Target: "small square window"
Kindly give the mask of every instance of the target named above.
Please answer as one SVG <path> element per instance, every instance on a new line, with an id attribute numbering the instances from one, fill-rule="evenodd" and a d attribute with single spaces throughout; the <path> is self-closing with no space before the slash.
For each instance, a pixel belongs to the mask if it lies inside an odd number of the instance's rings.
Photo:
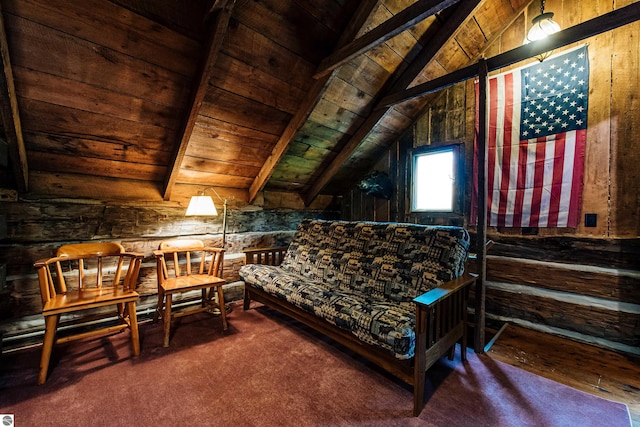
<path id="1" fill-rule="evenodd" d="M 443 212 L 451 212 L 454 210 L 455 178 L 455 152 L 454 147 L 448 147 L 443 149 L 433 150 L 426 152 L 417 153 L 413 155 L 413 166 L 412 211 Z"/>

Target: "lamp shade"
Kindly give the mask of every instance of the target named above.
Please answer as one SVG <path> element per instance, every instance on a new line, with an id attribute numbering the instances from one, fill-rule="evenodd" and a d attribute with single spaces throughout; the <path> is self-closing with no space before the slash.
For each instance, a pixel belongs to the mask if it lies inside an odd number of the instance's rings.
<path id="1" fill-rule="evenodd" d="M 546 13 L 543 13 L 535 17 L 532 21 L 532 26 L 527 35 L 524 41 L 524 44 L 543 39 L 550 35 L 560 31 L 561 29 L 558 23 L 557 23 L 552 19 L 554 14 L 550 12 Z"/>
<path id="2" fill-rule="evenodd" d="M 217 216 L 217 211 L 213 202 L 212 198 L 209 196 L 192 196 L 191 198 L 185 216 Z"/>

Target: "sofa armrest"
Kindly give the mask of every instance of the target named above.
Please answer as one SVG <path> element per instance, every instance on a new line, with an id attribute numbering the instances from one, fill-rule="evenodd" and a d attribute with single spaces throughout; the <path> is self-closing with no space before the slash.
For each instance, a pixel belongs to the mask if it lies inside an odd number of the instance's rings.
<path id="1" fill-rule="evenodd" d="M 262 248 L 249 249 L 242 251 L 245 255 L 245 264 L 254 264 L 273 265 L 275 266 L 280 265 L 287 250 L 287 246 L 280 246 L 282 247 Z"/>
<path id="2" fill-rule="evenodd" d="M 464 273 L 462 276 L 445 283 L 441 286 L 430 290 L 424 294 L 420 295 L 413 300 L 416 304 L 420 304 L 426 306 L 431 306 L 435 304 L 471 284 L 477 279 L 477 275 L 472 273 Z"/>
<path id="3" fill-rule="evenodd" d="M 415 330 L 416 336 L 414 374 L 414 416 L 418 416 L 424 407 L 424 394 L 425 372 L 431 366 L 441 357 L 448 352 L 449 359 L 453 359 L 456 342 L 461 339 L 461 358 L 464 363 L 466 359 L 467 335 L 467 318 L 468 288 L 477 280 L 477 275 L 466 273 L 460 277 L 450 281 L 415 298 L 416 308 L 416 321 Z"/>

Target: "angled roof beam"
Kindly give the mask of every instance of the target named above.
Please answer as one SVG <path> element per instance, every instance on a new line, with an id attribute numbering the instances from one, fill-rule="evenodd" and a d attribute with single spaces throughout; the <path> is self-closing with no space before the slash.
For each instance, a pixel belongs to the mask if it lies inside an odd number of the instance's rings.
<path id="1" fill-rule="evenodd" d="M 385 93 L 394 93 L 399 90 L 407 88 L 450 38 L 454 36 L 460 26 L 475 10 L 481 0 L 464 0 L 458 5 L 450 18 L 445 21 L 440 29 L 403 73 L 395 81 Z M 384 107 L 378 102 L 372 112 L 350 138 L 342 149 L 303 197 L 305 204 L 309 205 L 337 172 L 343 164 L 391 107 Z"/>
<path id="2" fill-rule="evenodd" d="M 23 138 L 15 88 L 6 34 L 2 12 L 0 8 L 0 54 L 2 62 L 2 73 L 0 73 L 0 113 L 7 140 L 9 151 L 9 156 L 15 179 L 19 192 L 28 192 L 28 163 L 25 145 Z"/>
<path id="3" fill-rule="evenodd" d="M 490 58 L 486 60 L 489 72 L 503 68 L 551 50 L 559 48 L 640 20 L 640 1 L 597 17 L 561 31 L 550 36 L 545 39 L 521 46 Z M 473 64 L 446 75 L 410 88 L 391 93 L 383 98 L 380 103 L 380 107 L 387 108 L 399 103 L 440 90 L 476 76 L 478 69 L 478 64 Z"/>
<path id="4" fill-rule="evenodd" d="M 334 73 L 330 73 L 314 81 L 313 85 L 294 116 L 293 116 L 254 180 L 249 189 L 249 203 L 253 202 L 258 194 L 263 188 L 273 173 L 275 168 L 287 149 L 299 129 L 305 122 L 320 98 L 325 89 L 325 86 Z M 361 2 L 350 24 L 343 33 L 338 41 L 338 46 L 344 45 L 354 38 L 357 33 L 361 28 L 377 3 L 377 0 L 367 0 Z"/>
<path id="5" fill-rule="evenodd" d="M 235 0 L 217 0 L 210 10 L 214 17 L 209 26 L 208 45 L 207 53 L 200 70 L 197 82 L 192 91 L 192 96 L 189 109 L 183 120 L 183 124 L 176 147 L 170 162 L 163 189 L 163 200 L 169 200 L 185 155 L 190 138 L 208 86 L 222 43 L 227 31 Z"/>
<path id="6" fill-rule="evenodd" d="M 434 15 L 447 8 L 459 2 L 461 0 L 447 0 L 443 1 L 435 0 L 420 0 L 389 19 L 352 42 L 338 49 L 322 61 L 313 78 L 318 78 L 322 77 L 361 54 L 383 43 L 429 17 Z"/>

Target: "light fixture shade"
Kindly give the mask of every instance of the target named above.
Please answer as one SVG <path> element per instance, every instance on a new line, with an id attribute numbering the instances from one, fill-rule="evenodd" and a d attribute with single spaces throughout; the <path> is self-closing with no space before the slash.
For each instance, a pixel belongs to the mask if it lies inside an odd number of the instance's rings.
<path id="1" fill-rule="evenodd" d="M 546 13 L 543 13 L 535 17 L 532 21 L 532 26 L 527 35 L 524 41 L 524 44 L 543 39 L 550 35 L 560 31 L 561 29 L 558 23 L 557 23 L 552 19 L 554 14 L 550 12 Z"/>
<path id="2" fill-rule="evenodd" d="M 213 202 L 212 198 L 209 196 L 192 196 L 191 198 L 185 216 L 217 216 L 217 211 Z"/>

